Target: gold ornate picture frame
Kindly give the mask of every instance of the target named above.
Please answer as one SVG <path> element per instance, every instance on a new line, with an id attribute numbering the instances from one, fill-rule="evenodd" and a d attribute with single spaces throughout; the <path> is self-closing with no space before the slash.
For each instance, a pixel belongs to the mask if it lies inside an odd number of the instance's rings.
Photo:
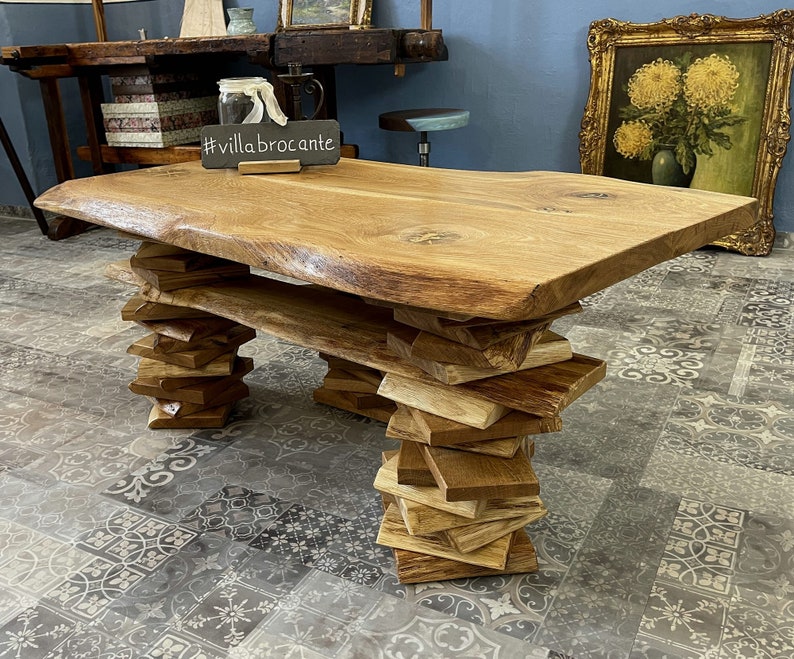
<path id="1" fill-rule="evenodd" d="M 371 22 L 372 0 L 280 0 L 278 29 L 306 29 L 359 28 L 368 27 Z"/>
<path id="2" fill-rule="evenodd" d="M 794 10 L 782 10 L 746 20 L 695 14 L 642 24 L 608 19 L 592 22 L 587 36 L 592 80 L 578 138 L 582 173 L 690 187 L 756 197 L 759 201 L 758 221 L 750 230 L 718 240 L 714 244 L 748 255 L 767 255 L 774 243 L 773 202 L 775 184 L 790 137 L 790 90 L 794 57 Z"/>

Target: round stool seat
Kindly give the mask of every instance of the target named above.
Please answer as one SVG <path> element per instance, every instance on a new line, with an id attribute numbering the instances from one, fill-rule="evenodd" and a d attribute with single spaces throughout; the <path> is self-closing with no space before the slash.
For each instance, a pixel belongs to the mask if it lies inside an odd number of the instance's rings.
<path id="1" fill-rule="evenodd" d="M 387 112 L 379 115 L 379 127 L 384 130 L 397 131 L 427 132 L 434 131 L 448 130 L 466 126 L 469 120 L 469 110 L 442 108 L 430 108 L 428 109 L 412 109 Z"/>

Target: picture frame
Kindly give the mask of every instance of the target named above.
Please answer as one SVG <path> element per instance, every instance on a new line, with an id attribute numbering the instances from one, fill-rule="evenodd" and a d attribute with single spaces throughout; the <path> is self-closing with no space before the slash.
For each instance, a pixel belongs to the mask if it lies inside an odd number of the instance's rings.
<path id="1" fill-rule="evenodd" d="M 372 0 L 280 0 L 279 9 L 278 29 L 282 30 L 299 29 L 336 29 L 365 28 L 371 25 Z"/>
<path id="2" fill-rule="evenodd" d="M 590 23 L 587 42 L 591 67 L 590 88 L 578 136 L 581 172 L 630 180 L 676 185 L 756 197 L 759 201 L 758 222 L 748 230 L 715 241 L 715 245 L 747 255 L 767 255 L 774 244 L 773 203 L 775 185 L 790 136 L 790 91 L 794 58 L 794 10 L 780 10 L 774 13 L 746 19 L 734 19 L 709 14 L 678 16 L 653 23 L 631 23 L 609 18 Z M 663 169 L 654 162 L 679 167 L 678 178 L 665 178 Z M 668 153 L 656 156 L 665 146 Z"/>

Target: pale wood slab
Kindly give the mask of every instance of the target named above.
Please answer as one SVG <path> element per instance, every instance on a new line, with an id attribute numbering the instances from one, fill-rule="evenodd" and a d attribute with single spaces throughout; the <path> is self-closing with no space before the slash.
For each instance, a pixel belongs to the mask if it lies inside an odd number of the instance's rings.
<path id="1" fill-rule="evenodd" d="M 513 458 L 502 458 L 424 445 L 420 445 L 424 453 L 426 463 L 433 474 L 438 485 L 447 501 L 535 496 L 539 494 L 538 480 L 525 453 L 519 450 Z"/>
<path id="2" fill-rule="evenodd" d="M 139 360 L 137 373 L 139 378 L 149 378 L 170 379 L 187 378 L 191 380 L 195 378 L 224 376 L 232 374 L 237 352 L 233 351 L 222 355 L 200 367 L 194 368 L 186 367 L 145 358 Z"/>
<path id="3" fill-rule="evenodd" d="M 531 320 L 512 322 L 495 322 L 491 319 L 476 318 L 458 321 L 434 315 L 428 311 L 423 311 L 397 306 L 394 311 L 394 319 L 399 322 L 421 330 L 427 331 L 474 348 L 481 350 L 517 334 L 528 332 L 544 331 L 553 320 L 571 314 L 581 312 L 581 306 L 578 302 Z"/>
<path id="4" fill-rule="evenodd" d="M 176 341 L 187 342 L 197 341 L 210 336 L 215 336 L 223 332 L 231 331 L 234 327 L 242 326 L 234 321 L 207 313 L 204 317 L 194 319 L 190 318 L 166 320 L 137 320 L 136 322 L 143 327 L 161 336 L 167 337 Z"/>
<path id="5" fill-rule="evenodd" d="M 145 358 L 191 368 L 198 368 L 226 353 L 234 350 L 243 344 L 254 339 L 256 335 L 255 329 L 243 328 L 227 343 L 204 348 L 167 352 L 156 349 L 157 334 L 150 334 L 138 340 L 127 349 L 128 353 Z"/>
<path id="6" fill-rule="evenodd" d="M 377 420 L 384 423 L 388 423 L 392 413 L 397 410 L 395 405 L 389 401 L 390 405 L 381 403 L 372 407 L 361 407 L 357 399 L 354 394 L 325 388 L 326 387 L 319 387 L 313 391 L 313 398 L 315 402 L 327 405 Z"/>
<path id="7" fill-rule="evenodd" d="M 470 519 L 477 519 L 487 504 L 485 500 L 447 502 L 438 487 L 422 487 L 406 485 L 400 485 L 397 481 L 397 463 L 396 458 L 392 458 L 378 470 L 374 483 L 374 488 L 380 492 L 392 495 L 460 516 Z"/>
<path id="8" fill-rule="evenodd" d="M 479 397 L 459 388 L 408 378 L 392 373 L 387 373 L 378 390 L 378 394 L 400 403 L 480 429 L 486 428 L 511 411 L 506 407 L 483 397 Z"/>
<path id="9" fill-rule="evenodd" d="M 393 506 L 389 506 L 384 515 L 376 541 L 379 544 L 391 547 L 439 557 L 470 564 L 501 570 L 505 568 L 513 536 L 508 535 L 498 539 L 489 544 L 467 553 L 460 552 L 438 539 L 430 537 L 418 536 L 413 536 L 408 533 L 398 511 Z"/>
<path id="10" fill-rule="evenodd" d="M 422 583 L 461 578 L 530 573 L 538 570 L 538 563 L 534 547 L 524 531 L 516 531 L 513 536 L 512 545 L 505 568 L 500 570 L 486 568 L 400 549 L 394 549 L 399 583 Z"/>
<path id="11" fill-rule="evenodd" d="M 168 415 L 172 417 L 181 417 L 195 414 L 204 410 L 240 400 L 247 397 L 250 393 L 247 385 L 239 381 L 228 386 L 209 402 L 204 404 L 153 397 L 149 397 L 153 404 Z"/>
<path id="12" fill-rule="evenodd" d="M 223 346 L 232 347 L 236 342 L 241 341 L 240 345 L 255 338 L 255 330 L 244 326 L 235 324 L 226 331 L 191 341 L 182 341 L 162 334 L 154 333 L 155 339 L 153 348 L 156 353 L 167 353 L 182 352 L 194 350 L 203 350 Z"/>
<path id="13" fill-rule="evenodd" d="M 425 461 L 422 451 L 417 443 L 410 441 L 402 441 L 397 456 L 397 482 L 402 485 L 424 486 L 435 487 L 436 482 L 432 474 Z"/>
<path id="14" fill-rule="evenodd" d="M 185 0 L 180 27 L 179 37 L 223 36 L 227 34 L 222 0 Z"/>
<path id="15" fill-rule="evenodd" d="M 299 173 L 274 176 L 240 176 L 235 169 L 204 169 L 198 161 L 66 181 L 42 194 L 35 202 L 40 208 L 200 252 L 259 267 L 365 297 L 429 309 L 504 320 L 536 319 L 659 263 L 749 227 L 756 223 L 757 200 L 698 190 L 649 185 L 609 178 L 554 172 L 487 172 L 447 170 L 343 158 L 337 165 L 305 168 Z M 278 213 L 256 213 L 263 199 Z"/>
<path id="16" fill-rule="evenodd" d="M 418 432 L 418 440 L 432 446 L 448 446 L 461 443 L 501 438 L 522 435 L 530 435 L 560 431 L 562 427 L 561 417 L 540 417 L 522 412 L 512 412 L 485 429 L 477 429 L 413 408 L 405 407 L 415 423 L 407 432 Z M 403 420 L 405 416 L 399 415 L 390 422 L 390 426 Z"/>
<path id="17" fill-rule="evenodd" d="M 413 345 L 419 334 L 416 330 L 407 329 L 387 334 L 387 345 L 396 354 L 444 384 L 459 384 L 509 373 L 567 360 L 573 358 L 570 344 L 566 339 L 550 331 L 541 332 L 536 343 L 517 367 L 502 368 L 469 366 L 439 361 L 438 359 L 426 359 L 418 357 L 414 354 Z"/>
<path id="18" fill-rule="evenodd" d="M 121 315 L 122 319 L 128 321 L 142 321 L 165 320 L 184 318 L 209 318 L 214 315 L 209 312 L 183 306 L 164 304 L 152 302 L 137 294 L 126 302 L 122 308 Z"/>
<path id="19" fill-rule="evenodd" d="M 185 287 L 202 285 L 248 277 L 250 273 L 249 266 L 219 259 L 215 260 L 220 264 L 199 269 L 187 271 L 174 271 L 149 269 L 139 263 L 137 257 L 132 256 L 130 260 L 132 271 L 144 280 L 163 291 L 174 290 Z"/>
<path id="20" fill-rule="evenodd" d="M 465 366 L 497 369 L 508 372 L 519 369 L 542 332 L 532 331 L 515 334 L 499 342 L 480 350 L 421 330 L 411 345 L 411 356 L 423 360 L 433 360 Z"/>
<path id="21" fill-rule="evenodd" d="M 232 410 L 233 404 L 220 405 L 222 406 L 202 410 L 193 414 L 179 417 L 172 417 L 157 406 L 153 406 L 148 419 L 148 428 L 153 429 L 183 429 L 222 428 L 226 423 Z"/>
<path id="22" fill-rule="evenodd" d="M 331 368 L 324 377 L 323 384 L 325 388 L 333 390 L 373 394 L 377 393 L 381 378 L 379 377 L 375 383 L 369 380 L 357 376 L 355 371 L 346 371 L 339 369 Z"/>
<path id="23" fill-rule="evenodd" d="M 518 449 L 525 443 L 524 436 L 511 437 L 492 439 L 470 442 L 464 442 L 446 445 L 450 448 L 501 457 L 513 457 Z M 418 424 L 411 413 L 410 409 L 403 405 L 399 405 L 396 411 L 391 417 L 386 432 L 386 437 L 412 442 L 429 443 L 426 437 L 420 432 Z M 490 426 L 486 431 L 494 426 Z"/>
<path id="24" fill-rule="evenodd" d="M 427 535 L 459 527 L 473 524 L 474 520 L 413 501 L 398 497 L 394 497 L 408 532 L 413 535 Z M 539 496 L 517 498 L 488 500 L 476 520 L 477 524 L 518 517 L 545 510 Z"/>
<path id="25" fill-rule="evenodd" d="M 506 519 L 458 527 L 444 531 L 442 535 L 446 542 L 459 551 L 465 553 L 473 551 L 517 530 L 521 529 L 545 516 L 547 512 L 544 508 L 520 517 Z"/>
<path id="26" fill-rule="evenodd" d="M 238 357 L 235 361 L 231 375 L 225 377 L 205 378 L 194 378 L 180 387 L 172 386 L 179 379 L 165 379 L 154 377 L 138 378 L 129 384 L 130 390 L 134 393 L 155 398 L 160 398 L 200 404 L 205 406 L 221 393 L 232 386 L 247 374 L 253 370 L 254 365 L 252 359 L 247 357 Z"/>

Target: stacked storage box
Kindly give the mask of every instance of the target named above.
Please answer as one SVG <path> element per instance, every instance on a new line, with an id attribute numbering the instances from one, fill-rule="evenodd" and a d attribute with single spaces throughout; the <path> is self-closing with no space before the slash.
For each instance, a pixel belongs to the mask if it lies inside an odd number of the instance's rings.
<path id="1" fill-rule="evenodd" d="M 102 104 L 103 121 L 108 145 L 112 146 L 163 147 L 198 142 L 201 129 L 204 125 L 217 123 L 217 86 L 195 73 L 153 73 L 144 67 L 131 68 L 122 75 L 110 76 L 111 87 L 115 102 Z"/>

